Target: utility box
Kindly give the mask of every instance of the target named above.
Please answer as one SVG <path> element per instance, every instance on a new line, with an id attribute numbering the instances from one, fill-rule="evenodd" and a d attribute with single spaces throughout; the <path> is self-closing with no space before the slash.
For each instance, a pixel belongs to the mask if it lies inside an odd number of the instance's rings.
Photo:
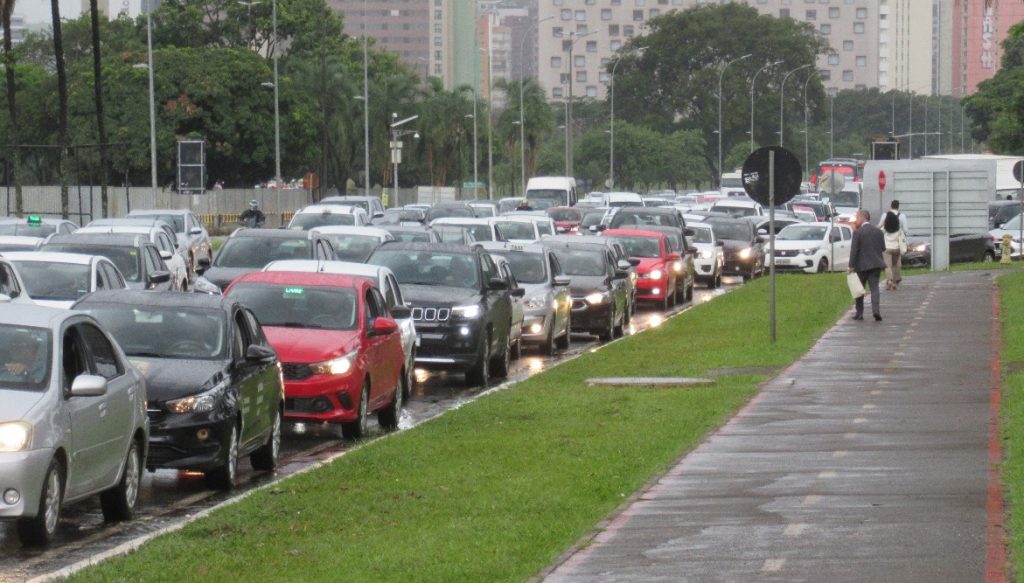
<path id="1" fill-rule="evenodd" d="M 872 143 L 872 160 L 897 160 L 900 158 L 899 153 L 899 141 L 878 141 Z"/>
<path id="2" fill-rule="evenodd" d="M 179 193 L 192 195 L 205 194 L 206 190 L 205 145 L 205 140 L 181 140 L 177 142 L 178 148 L 178 161 L 177 184 Z"/>
<path id="3" fill-rule="evenodd" d="M 909 234 L 930 237 L 932 270 L 947 270 L 950 264 L 949 239 L 951 234 L 987 233 L 989 229 L 988 216 L 988 203 L 996 186 L 996 162 L 983 160 L 921 160 L 870 161 L 866 163 L 863 181 L 862 208 L 869 211 L 872 223 L 876 225 L 895 199 L 900 201 L 900 211 L 906 215 Z"/>

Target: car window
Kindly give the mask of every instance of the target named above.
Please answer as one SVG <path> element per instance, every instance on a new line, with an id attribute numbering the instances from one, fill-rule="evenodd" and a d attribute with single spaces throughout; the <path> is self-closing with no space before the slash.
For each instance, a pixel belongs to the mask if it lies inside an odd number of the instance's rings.
<path id="1" fill-rule="evenodd" d="M 489 282 L 491 279 L 500 277 L 499 273 L 496 266 L 490 256 L 486 255 L 481 255 L 481 265 L 483 272 L 485 282 Z"/>
<path id="2" fill-rule="evenodd" d="M 156 271 L 166 270 L 163 260 L 159 255 L 159 252 L 155 246 L 145 246 L 145 255 L 147 270 L 147 274 L 150 274 Z"/>
<path id="3" fill-rule="evenodd" d="M 0 379 L 5 389 L 41 391 L 48 386 L 51 340 L 50 330 L 43 328 L 29 327 L 6 324 L 0 324 Z"/>
<path id="4" fill-rule="evenodd" d="M 247 309 L 243 309 L 243 311 L 247 325 L 247 336 L 253 339 L 253 342 L 257 344 L 266 345 L 267 341 L 260 325 L 254 313 Z"/>
<path id="5" fill-rule="evenodd" d="M 102 261 L 98 263 L 98 271 L 104 275 L 107 286 L 111 289 L 122 289 L 126 287 L 126 284 L 118 271 L 112 264 Z"/>
<path id="6" fill-rule="evenodd" d="M 518 283 L 508 263 L 504 263 L 501 267 L 502 274 L 504 279 L 509 283 L 509 287 L 512 288 L 519 287 Z"/>
<path id="7" fill-rule="evenodd" d="M 167 251 L 173 254 L 175 252 L 175 248 L 167 233 L 162 231 L 157 234 L 157 247 L 162 251 Z"/>
<path id="8" fill-rule="evenodd" d="M 255 332 L 250 326 L 245 314 L 242 310 L 236 312 L 235 317 L 236 327 L 239 329 L 242 340 L 242 354 L 244 355 L 246 348 L 250 345 L 257 343 L 258 338 L 256 337 Z"/>
<path id="9" fill-rule="evenodd" d="M 246 337 L 242 327 L 239 323 L 242 319 L 237 314 L 233 320 L 235 325 L 232 328 L 232 336 L 231 341 L 234 354 L 234 359 L 237 361 L 245 358 L 246 348 Z"/>
<path id="10" fill-rule="evenodd" d="M 852 229 L 845 227 L 841 227 L 841 231 L 842 235 L 844 241 L 852 239 Z"/>
<path id="11" fill-rule="evenodd" d="M 383 299 L 375 288 L 370 288 L 366 290 L 365 299 L 365 310 L 367 325 L 368 328 L 376 318 L 383 316 L 387 316 L 388 313 L 384 305 Z"/>
<path id="12" fill-rule="evenodd" d="M 402 303 L 399 289 L 398 288 L 397 283 L 391 275 L 385 277 L 384 283 L 386 304 L 389 310 Z"/>
<path id="13" fill-rule="evenodd" d="M 69 327 L 64 333 L 62 340 L 62 353 L 61 357 L 62 369 L 62 387 L 65 395 L 69 395 L 74 379 L 81 375 L 91 373 L 89 367 L 84 348 L 78 339 L 79 335 L 76 327 Z"/>
<path id="14" fill-rule="evenodd" d="M 92 358 L 92 368 L 97 374 L 110 380 L 122 375 L 124 371 L 121 364 L 117 359 L 116 352 L 107 337 L 97 328 L 90 324 L 79 324 L 78 328 Z"/>
<path id="15" fill-rule="evenodd" d="M 0 293 L 12 298 L 16 297 L 21 294 L 17 284 L 17 280 L 10 266 L 4 264 L 0 266 Z"/>

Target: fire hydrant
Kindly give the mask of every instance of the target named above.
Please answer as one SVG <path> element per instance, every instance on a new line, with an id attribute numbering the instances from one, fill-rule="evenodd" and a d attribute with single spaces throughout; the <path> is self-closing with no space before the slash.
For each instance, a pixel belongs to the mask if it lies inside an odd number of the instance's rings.
<path id="1" fill-rule="evenodd" d="M 1000 264 L 1010 264 L 1012 261 L 1012 234 L 1007 233 L 1002 236 L 1001 244 L 1000 245 L 1001 257 Z"/>

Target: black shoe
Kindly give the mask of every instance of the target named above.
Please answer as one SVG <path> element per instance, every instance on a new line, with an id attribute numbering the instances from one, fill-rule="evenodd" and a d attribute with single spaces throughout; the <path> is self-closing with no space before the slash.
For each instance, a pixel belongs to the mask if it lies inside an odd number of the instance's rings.
<path id="1" fill-rule="evenodd" d="M 863 320 L 863 316 L 861 315 L 855 315 L 851 318 L 854 320 Z"/>
<path id="2" fill-rule="evenodd" d="M 882 321 L 882 318 L 880 314 L 874 314 L 874 319 L 876 322 L 881 321 Z"/>

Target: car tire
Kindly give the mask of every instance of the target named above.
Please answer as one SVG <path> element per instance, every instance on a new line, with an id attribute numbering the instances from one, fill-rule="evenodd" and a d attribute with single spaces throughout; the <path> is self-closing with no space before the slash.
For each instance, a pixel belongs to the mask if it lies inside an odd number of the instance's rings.
<path id="1" fill-rule="evenodd" d="M 227 446 L 227 457 L 222 466 L 213 470 L 206 472 L 205 479 L 207 486 L 213 489 L 224 491 L 233 490 L 237 476 L 238 454 L 238 448 L 239 434 L 237 424 L 233 424 L 229 436 Z"/>
<path id="2" fill-rule="evenodd" d="M 123 464 L 121 473 L 121 477 L 116 486 L 102 493 L 100 497 L 101 507 L 105 522 L 111 522 L 129 520 L 133 518 L 142 479 L 142 452 L 136 439 L 133 438 Z"/>
<path id="3" fill-rule="evenodd" d="M 546 337 L 539 346 L 539 350 L 542 354 L 546 356 L 550 356 L 554 354 L 554 333 L 553 326 L 550 326 Z"/>
<path id="4" fill-rule="evenodd" d="M 610 313 L 609 318 L 606 329 L 598 332 L 597 335 L 600 341 L 605 342 L 610 341 L 614 336 L 614 313 Z"/>
<path id="5" fill-rule="evenodd" d="M 829 263 L 827 258 L 822 258 L 819 262 L 817 268 L 817 273 L 825 273 L 829 271 Z"/>
<path id="6" fill-rule="evenodd" d="M 400 374 L 396 385 L 393 398 L 390 404 L 378 412 L 377 416 L 379 425 L 386 430 L 390 431 L 394 431 L 398 429 L 402 409 L 405 405 L 404 395 L 409 391 L 406 387 L 406 371 L 403 369 Z"/>
<path id="7" fill-rule="evenodd" d="M 19 539 L 24 546 L 42 546 L 48 544 L 53 538 L 56 532 L 60 517 L 63 497 L 63 467 L 57 459 L 52 459 L 44 478 L 38 509 L 35 517 L 17 519 L 17 530 Z"/>
<path id="8" fill-rule="evenodd" d="M 568 350 L 570 346 L 571 336 L 571 316 L 567 316 L 564 334 L 555 339 L 555 347 L 561 350 Z"/>
<path id="9" fill-rule="evenodd" d="M 341 424 L 343 437 L 350 440 L 357 440 L 366 436 L 368 423 L 368 403 L 370 395 L 370 386 L 369 379 L 366 379 L 363 384 L 357 409 L 357 416 L 356 420 L 349 422 L 344 422 Z"/>
<path id="10" fill-rule="evenodd" d="M 625 323 L 624 325 L 625 316 L 623 315 L 620 319 L 620 323 L 613 328 L 613 337 L 622 337 L 624 334 Z"/>
<path id="11" fill-rule="evenodd" d="M 495 356 L 491 364 L 490 371 L 493 377 L 506 378 L 509 374 L 511 367 L 511 355 L 512 351 L 510 338 L 506 343 L 505 347 L 501 354 Z"/>
<path id="12" fill-rule="evenodd" d="M 521 356 L 522 343 L 522 339 L 521 335 L 512 345 L 511 350 L 511 359 L 518 360 Z"/>
<path id="13" fill-rule="evenodd" d="M 470 386 L 485 385 L 489 377 L 490 372 L 489 369 L 490 358 L 489 354 L 490 338 L 490 334 L 488 331 L 483 341 L 483 345 L 480 350 L 476 361 L 472 367 L 466 371 L 465 376 L 466 384 Z"/>
<path id="14" fill-rule="evenodd" d="M 279 462 L 282 431 L 282 413 L 280 408 L 276 408 L 270 434 L 266 443 L 250 455 L 250 461 L 253 468 L 258 471 L 275 471 Z"/>

